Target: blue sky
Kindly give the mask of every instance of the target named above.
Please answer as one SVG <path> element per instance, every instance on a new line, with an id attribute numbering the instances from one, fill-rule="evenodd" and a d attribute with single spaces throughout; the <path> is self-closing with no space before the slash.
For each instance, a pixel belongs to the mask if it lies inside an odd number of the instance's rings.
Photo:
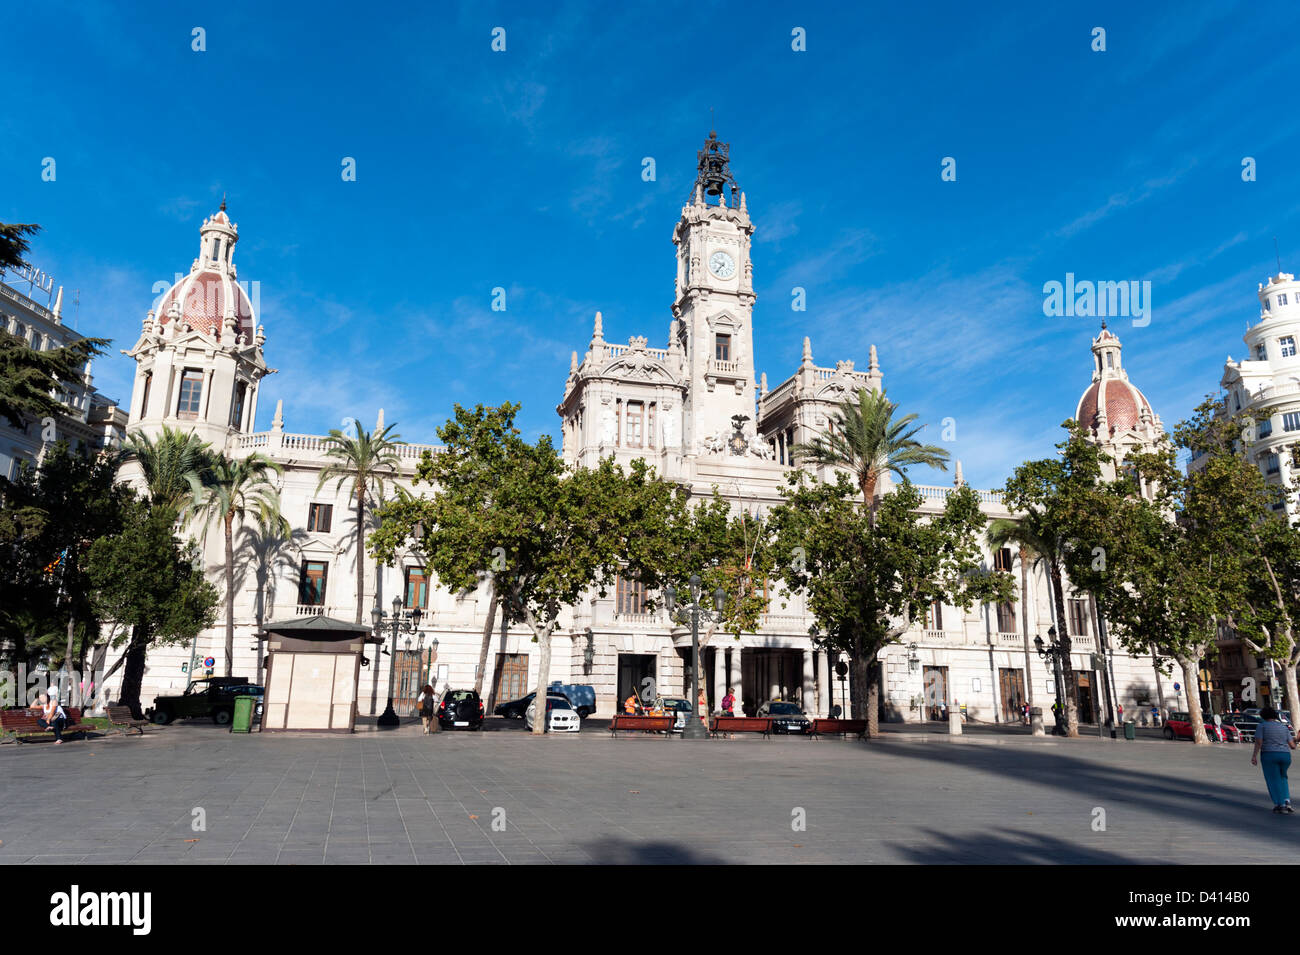
<path id="1" fill-rule="evenodd" d="M 527 434 L 554 433 L 571 350 L 584 351 L 598 309 L 610 342 L 639 333 L 665 345 L 675 266 L 672 234 L 713 109 L 755 222 L 756 362 L 773 386 L 797 367 L 804 334 L 821 366 L 849 357 L 865 368 L 869 344 L 877 345 L 889 395 L 933 426 L 956 419 L 951 451 L 976 486 L 998 486 L 1019 461 L 1048 454 L 1089 379 L 1094 318 L 1045 318 L 1042 285 L 1056 279 L 1151 280 L 1153 309 L 1148 327 L 1115 319 L 1129 373 L 1170 427 L 1217 385 L 1225 356 L 1240 357 L 1258 283 L 1275 272 L 1274 235 L 1286 270 L 1300 272 L 1300 135 L 1295 97 L 1300 66 L 1300 4 L 1048 4 L 484 3 L 375 6 L 335 3 L 77 3 L 11 5 L 5 12 L 9 96 L 0 117 L 0 221 L 42 223 L 31 259 L 68 288 L 66 312 L 84 333 L 114 338 L 113 353 L 94 368 L 100 390 L 126 401 L 134 367 L 115 350 L 133 345 L 156 284 L 189 269 L 202 221 L 226 195 L 240 231 L 239 278 L 258 282 L 268 364 L 280 370 L 263 385 L 257 427 L 267 429 L 278 397 L 284 398 L 287 430 L 319 433 L 353 415 L 369 426 L 380 407 L 408 441 L 430 442 L 454 403 L 520 401 Z M 357 158 L 357 182 L 341 181 L 342 157 Z M 940 181 L 942 157 L 957 159 L 957 181 Z M 792 287 L 807 289 L 807 311 L 790 310 Z M 491 52 L 491 30 L 505 27 L 507 52 Z M 492 288 L 507 289 L 507 311 L 491 311 Z M 205 28 L 207 52 L 191 51 L 192 28 Z M 57 180 L 41 181 L 43 157 L 56 158 Z M 791 50 L 792 28 L 806 29 L 807 51 Z M 1241 181 L 1245 156 L 1257 160 L 1257 181 Z M 1093 27 L 1106 29 L 1106 52 L 1091 50 Z M 656 159 L 657 181 L 640 178 L 645 156 Z"/>

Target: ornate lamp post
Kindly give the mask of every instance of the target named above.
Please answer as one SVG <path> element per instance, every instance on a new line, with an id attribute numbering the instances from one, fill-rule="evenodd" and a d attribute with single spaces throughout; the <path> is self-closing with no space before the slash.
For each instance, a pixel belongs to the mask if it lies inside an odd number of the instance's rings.
<path id="1" fill-rule="evenodd" d="M 391 636 L 391 657 L 387 707 L 376 723 L 382 727 L 395 727 L 400 725 L 400 719 L 393 708 L 394 693 L 397 645 L 398 636 L 402 633 L 417 633 L 423 612 L 417 607 L 404 619 L 402 613 L 402 597 L 394 596 L 392 603 L 392 614 L 386 614 L 380 609 L 377 599 L 371 613 L 374 633 L 379 634 L 386 630 Z"/>
<path id="2" fill-rule="evenodd" d="M 1056 627 L 1049 627 L 1048 633 L 1049 641 L 1045 645 L 1041 636 L 1036 636 L 1034 642 L 1039 658 L 1052 659 L 1057 705 L 1053 707 L 1054 724 L 1053 735 L 1068 736 L 1064 723 L 1065 702 L 1060 660 L 1062 649 L 1058 641 Z"/>
<path id="3" fill-rule="evenodd" d="M 707 620 L 721 620 L 726 597 L 725 592 L 719 587 L 713 594 L 714 610 L 701 606 L 699 599 L 702 593 L 701 578 L 697 575 L 692 575 L 687 583 L 691 602 L 678 605 L 676 588 L 668 587 L 665 591 L 666 605 L 669 612 L 676 620 L 684 623 L 688 615 L 692 626 L 692 714 L 683 727 L 682 739 L 707 739 L 709 735 L 707 722 L 701 723 L 698 718 L 699 681 L 700 663 L 698 630 L 701 617 Z"/>

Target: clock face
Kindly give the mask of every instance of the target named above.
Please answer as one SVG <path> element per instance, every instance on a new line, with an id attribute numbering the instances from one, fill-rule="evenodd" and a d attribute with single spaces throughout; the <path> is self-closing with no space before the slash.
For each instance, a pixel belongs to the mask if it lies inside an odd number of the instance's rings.
<path id="1" fill-rule="evenodd" d="M 733 276 L 736 270 L 735 261 L 728 253 L 721 251 L 716 251 L 709 257 L 709 266 L 711 271 L 720 278 L 727 279 Z"/>

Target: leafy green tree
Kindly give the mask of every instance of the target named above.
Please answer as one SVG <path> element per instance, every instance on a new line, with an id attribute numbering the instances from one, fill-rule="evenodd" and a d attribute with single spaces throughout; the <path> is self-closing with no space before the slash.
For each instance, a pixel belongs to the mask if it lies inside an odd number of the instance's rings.
<path id="1" fill-rule="evenodd" d="M 218 592 L 204 577 L 196 544 L 180 545 L 173 533 L 178 513 L 173 507 L 131 499 L 124 505 L 122 530 L 93 542 L 87 555 L 87 573 L 92 585 L 93 606 L 98 616 L 112 621 L 124 628 L 115 645 L 128 641 L 119 702 L 130 707 L 135 718 L 141 718 L 140 692 L 147 648 L 191 639 L 214 622 Z"/>
<path id="2" fill-rule="evenodd" d="M 71 384 L 81 380 L 83 368 L 88 360 L 101 353 L 108 340 L 97 338 L 83 338 L 55 349 L 38 351 L 30 347 L 25 341 L 0 329 L 0 415 L 13 426 L 20 429 L 46 418 L 56 418 L 69 412 L 68 406 L 54 396 L 61 384 Z"/>
<path id="3" fill-rule="evenodd" d="M 845 399 L 831 416 L 831 426 L 827 433 L 815 437 L 811 442 L 797 445 L 793 449 L 796 460 L 843 469 L 853 474 L 874 523 L 879 497 L 879 483 L 884 476 L 891 473 L 902 479 L 910 466 L 922 465 L 945 470 L 950 454 L 939 446 L 922 444 L 916 437 L 925 426 L 913 424 L 918 416 L 912 412 L 895 420 L 894 415 L 899 406 L 887 398 L 885 392 L 861 388 L 855 399 Z"/>
<path id="4" fill-rule="evenodd" d="M 25 264 L 25 257 L 29 250 L 28 236 L 33 236 L 40 231 L 41 226 L 37 224 L 8 224 L 0 222 L 0 270 L 20 267 Z"/>
<path id="5" fill-rule="evenodd" d="M 286 537 L 290 532 L 289 525 L 280 512 L 280 498 L 272 475 L 279 476 L 283 473 L 280 466 L 263 455 L 256 453 L 237 461 L 221 455 L 200 475 L 190 474 L 192 496 L 185 509 L 185 514 L 192 517 L 205 529 L 218 522 L 224 535 L 225 624 L 225 676 L 233 676 L 234 634 L 234 578 L 235 564 L 233 550 L 234 524 L 255 521 L 260 528 L 273 528 Z"/>
<path id="6" fill-rule="evenodd" d="M 432 497 L 402 496 L 380 509 L 380 527 L 371 537 L 371 552 L 379 560 L 390 564 L 402 546 L 421 529 L 417 545 L 443 584 L 455 590 L 474 590 L 486 574 L 493 574 L 501 611 L 508 621 L 528 625 L 539 647 L 538 698 L 544 700 L 549 680 L 552 635 L 560 624 L 560 614 L 591 587 L 606 588 L 621 570 L 640 578 L 649 572 L 642 564 L 648 549 L 641 537 L 667 534 L 666 506 L 678 489 L 656 478 L 643 461 L 634 461 L 628 474 L 607 458 L 596 469 L 567 469 L 546 435 L 532 445 L 520 438 L 512 423 L 517 406 L 508 404 L 496 409 L 455 407 L 455 419 L 439 432 L 447 444 L 440 456 L 426 455 L 416 472 L 419 481 L 429 482 L 436 470 L 432 458 L 452 455 Z M 534 734 L 545 732 L 545 712 L 534 724 Z M 456 473 L 467 476 L 464 485 L 454 480 Z"/>
<path id="7" fill-rule="evenodd" d="M 895 641 L 936 601 L 968 609 L 973 603 L 1009 600 L 1015 589 L 1010 574 L 982 569 L 977 536 L 987 523 L 974 492 L 964 484 L 949 495 L 939 515 L 921 515 L 921 495 L 907 479 L 880 500 L 874 516 L 855 500 L 857 491 L 842 472 L 834 483 L 814 481 L 796 471 L 769 519 L 773 534 L 772 559 L 775 568 L 792 593 L 803 593 L 816 622 L 811 631 L 819 645 L 849 655 L 852 717 L 867 720 L 869 735 L 878 735 L 879 685 L 878 653 Z"/>
<path id="8" fill-rule="evenodd" d="M 356 600 L 355 623 L 363 623 L 366 510 L 367 495 L 372 489 L 379 498 L 383 496 L 385 480 L 396 476 L 400 467 L 397 447 L 405 443 L 392 431 L 395 425 L 391 425 L 376 433 L 364 432 L 358 423 L 355 435 L 348 435 L 337 429 L 331 430 L 326 440 L 326 456 L 331 462 L 321 472 L 316 491 L 333 479 L 339 488 L 350 481 L 349 493 L 354 500 L 356 531 Z"/>

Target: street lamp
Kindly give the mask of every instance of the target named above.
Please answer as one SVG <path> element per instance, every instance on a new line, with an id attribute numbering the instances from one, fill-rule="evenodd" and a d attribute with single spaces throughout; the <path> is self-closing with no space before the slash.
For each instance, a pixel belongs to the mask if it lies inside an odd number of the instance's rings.
<path id="1" fill-rule="evenodd" d="M 713 592 L 714 609 L 710 610 L 699 603 L 702 591 L 700 575 L 692 575 L 687 583 L 691 602 L 677 605 L 677 591 L 671 586 L 664 591 L 668 612 L 682 623 L 689 614 L 692 630 L 692 690 L 691 705 L 693 711 L 698 709 L 700 660 L 698 634 L 699 622 L 702 617 L 707 620 L 721 620 L 726 598 L 725 591 L 720 587 Z M 707 712 L 705 716 L 706 722 L 702 723 L 696 718 L 699 714 L 692 712 L 692 718 L 686 720 L 682 734 L 682 739 L 707 739 L 709 735 L 707 724 Z"/>
<path id="2" fill-rule="evenodd" d="M 1054 683 L 1056 690 L 1056 704 L 1053 708 L 1054 724 L 1053 735 L 1068 736 L 1064 723 L 1065 704 L 1060 660 L 1062 649 L 1057 639 L 1057 633 L 1054 626 L 1048 629 L 1049 642 L 1045 645 L 1041 636 L 1036 636 L 1034 642 L 1039 658 L 1051 659 L 1053 665 Z"/>
<path id="3" fill-rule="evenodd" d="M 392 614 L 386 614 L 381 610 L 377 598 L 371 613 L 373 632 L 378 635 L 386 630 L 390 634 L 392 643 L 387 705 L 385 710 L 377 720 L 377 725 L 384 727 L 395 727 L 400 725 L 400 719 L 396 713 L 393 706 L 394 695 L 397 643 L 398 635 L 404 632 L 409 634 L 418 632 L 420 621 L 423 614 L 420 608 L 414 608 L 406 619 L 402 618 L 402 597 L 394 596 L 392 603 Z"/>

